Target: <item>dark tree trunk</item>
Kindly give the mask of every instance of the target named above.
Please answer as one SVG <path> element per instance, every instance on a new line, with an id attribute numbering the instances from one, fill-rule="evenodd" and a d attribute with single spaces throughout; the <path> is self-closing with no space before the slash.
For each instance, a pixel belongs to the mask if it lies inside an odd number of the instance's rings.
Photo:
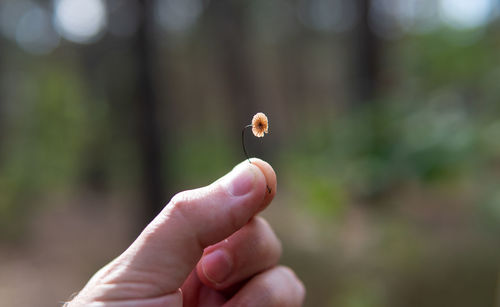
<path id="1" fill-rule="evenodd" d="M 357 103 L 363 104 L 374 100 L 377 96 L 379 88 L 379 81 L 381 42 L 379 38 L 370 26 L 370 18 L 369 14 L 370 10 L 371 0 L 356 0 L 359 14 L 359 20 L 357 25 L 355 38 L 354 67 L 355 74 L 354 79 L 354 97 Z"/>
<path id="2" fill-rule="evenodd" d="M 382 39 L 373 31 L 370 13 L 373 0 L 356 0 L 358 5 L 359 21 L 356 30 L 356 39 L 354 57 L 355 67 L 354 94 L 355 104 L 362 107 L 362 112 L 366 112 L 365 122 L 362 126 L 368 139 L 366 145 L 370 155 L 384 159 L 388 147 L 390 143 L 384 130 L 385 123 L 378 110 L 380 106 L 378 99 L 380 97 L 381 85 L 380 79 L 381 73 Z M 370 187 L 363 192 L 362 198 L 368 199 L 367 204 L 375 205 L 379 203 L 377 200 L 382 199 L 387 191 L 391 189 L 391 183 L 387 183 L 380 180 L 380 175 L 374 175 L 369 179 Z"/>
<path id="3" fill-rule="evenodd" d="M 144 209 L 144 218 L 147 223 L 159 212 L 164 205 L 166 200 L 166 179 L 163 175 L 166 170 L 164 166 L 163 162 L 166 157 L 163 151 L 163 145 L 160 128 L 158 115 L 159 107 L 158 97 L 155 88 L 156 79 L 155 74 L 157 73 L 155 59 L 156 59 L 155 50 L 153 22 L 153 12 L 152 1 L 144 0 L 139 0 L 139 14 L 140 24 L 133 43 L 136 65 L 136 89 L 135 100 L 137 139 L 137 144 L 139 147 L 140 161 L 142 172 L 142 191 L 145 203 L 142 205 Z"/>

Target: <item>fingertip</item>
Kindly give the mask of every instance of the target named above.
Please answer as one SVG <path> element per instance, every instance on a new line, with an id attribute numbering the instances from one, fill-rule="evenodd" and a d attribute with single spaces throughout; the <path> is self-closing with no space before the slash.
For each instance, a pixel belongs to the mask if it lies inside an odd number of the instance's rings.
<path id="1" fill-rule="evenodd" d="M 265 161 L 257 158 L 251 158 L 250 160 L 252 164 L 256 165 L 263 174 L 266 180 L 267 190 L 263 207 L 264 208 L 269 204 L 274 197 L 277 191 L 277 177 L 275 172 L 271 165 Z"/>
<path id="2" fill-rule="evenodd" d="M 250 158 L 249 160 L 245 160 L 238 164 L 233 168 L 233 171 L 239 168 L 246 168 L 244 167 L 252 168 L 252 166 L 256 166 L 258 170 L 263 175 L 265 179 L 268 192 L 266 193 L 273 196 L 276 192 L 277 186 L 277 177 L 275 172 L 271 165 L 267 162 L 258 158 Z"/>
<path id="3" fill-rule="evenodd" d="M 255 201 L 260 202 L 265 195 L 262 191 L 266 191 L 267 181 L 265 174 L 259 166 L 255 163 L 251 163 L 246 160 L 237 165 L 227 174 L 219 180 L 214 183 L 218 184 L 222 184 L 228 193 L 233 196 L 243 196 L 252 193 Z"/>

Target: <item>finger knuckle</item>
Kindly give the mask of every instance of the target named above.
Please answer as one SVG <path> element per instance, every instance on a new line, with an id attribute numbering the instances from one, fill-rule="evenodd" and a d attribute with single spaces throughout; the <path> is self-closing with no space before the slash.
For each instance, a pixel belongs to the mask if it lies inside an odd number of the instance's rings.
<path id="1" fill-rule="evenodd" d="M 184 206 L 187 203 L 188 199 L 188 195 L 185 190 L 174 195 L 171 199 L 168 205 L 170 208 L 178 210 Z"/>
<path id="2" fill-rule="evenodd" d="M 192 226 L 191 223 L 193 207 L 193 202 L 191 197 L 189 191 L 185 191 L 177 193 L 173 196 L 167 206 L 165 211 L 165 215 L 178 221 L 189 224 L 188 226 Z"/>
<path id="3" fill-rule="evenodd" d="M 170 215 L 175 215 L 173 216 L 179 215 L 184 218 L 185 218 L 190 215 L 188 214 L 190 210 L 191 204 L 190 193 L 189 195 L 188 191 L 184 191 L 178 193 L 174 195 L 167 206 L 167 213 Z"/>

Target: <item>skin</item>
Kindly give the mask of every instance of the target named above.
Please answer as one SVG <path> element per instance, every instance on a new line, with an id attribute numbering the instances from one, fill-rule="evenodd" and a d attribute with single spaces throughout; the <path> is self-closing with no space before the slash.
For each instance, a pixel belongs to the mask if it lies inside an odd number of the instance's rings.
<path id="1" fill-rule="evenodd" d="M 257 214 L 269 205 L 276 193 L 276 175 L 270 164 L 258 159 L 251 159 L 252 163 L 245 161 L 236 166 L 230 173 L 206 187 L 182 192 L 176 195 L 162 211 L 144 230 L 126 251 L 95 274 L 80 292 L 67 306 L 236 306 L 302 306 L 305 294 L 305 287 L 290 268 L 278 265 L 281 254 L 281 244 L 268 223 Z"/>

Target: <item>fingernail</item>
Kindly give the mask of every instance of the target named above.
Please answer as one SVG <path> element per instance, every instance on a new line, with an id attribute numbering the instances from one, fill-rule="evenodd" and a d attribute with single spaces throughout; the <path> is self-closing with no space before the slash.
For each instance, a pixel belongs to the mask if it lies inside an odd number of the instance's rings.
<path id="1" fill-rule="evenodd" d="M 244 195 L 248 193 L 253 189 L 255 178 L 255 174 L 250 165 L 241 164 L 235 168 L 227 175 L 225 179 L 225 183 L 227 187 L 230 194 L 234 196 L 240 196 Z"/>
<path id="2" fill-rule="evenodd" d="M 232 263 L 231 259 L 229 255 L 224 249 L 218 249 L 202 257 L 202 266 L 203 272 L 206 278 L 215 284 L 219 284 L 225 281 L 230 274 L 232 270 Z"/>

